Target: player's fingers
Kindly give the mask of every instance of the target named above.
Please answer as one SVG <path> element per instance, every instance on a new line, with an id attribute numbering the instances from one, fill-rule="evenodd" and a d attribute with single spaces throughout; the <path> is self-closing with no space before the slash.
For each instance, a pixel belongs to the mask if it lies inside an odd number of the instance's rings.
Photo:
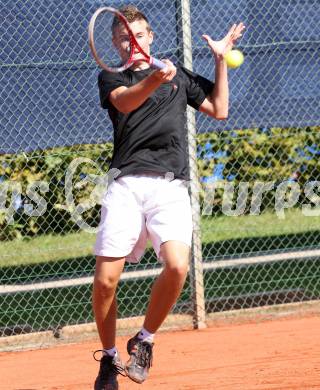
<path id="1" fill-rule="evenodd" d="M 229 30 L 227 34 L 227 37 L 231 37 L 234 33 L 237 27 L 236 23 L 235 25 L 234 23 L 231 28 Z"/>
<path id="2" fill-rule="evenodd" d="M 174 69 L 167 67 L 167 68 L 156 71 L 157 77 L 161 80 L 165 82 L 167 81 L 171 81 L 175 76 L 176 74 L 176 70 L 174 67 Z"/>
<path id="3" fill-rule="evenodd" d="M 168 70 L 168 64 L 166 60 L 160 60 L 167 66 L 163 68 L 159 71 L 163 74 L 165 74 Z"/>
<path id="4" fill-rule="evenodd" d="M 170 73 L 169 77 L 169 81 L 171 81 L 176 75 L 176 70 L 172 70 Z"/>
<path id="5" fill-rule="evenodd" d="M 171 63 L 171 65 L 169 65 L 169 71 L 170 73 L 175 75 L 177 70 L 175 65 Z"/>
<path id="6" fill-rule="evenodd" d="M 166 81 L 167 73 L 167 71 L 165 67 L 164 69 L 158 70 L 157 70 L 153 72 L 157 79 L 158 79 L 163 82 Z"/>
<path id="7" fill-rule="evenodd" d="M 176 74 L 176 67 L 170 67 L 168 73 L 168 74 L 170 77 L 174 77 Z"/>
<path id="8" fill-rule="evenodd" d="M 242 23 L 240 23 L 237 27 L 234 33 L 234 35 L 238 37 L 242 36 L 242 33 L 245 29 L 245 25 Z"/>
<path id="9" fill-rule="evenodd" d="M 170 78 L 170 79 L 174 77 L 176 73 L 176 68 L 174 64 L 169 60 L 163 60 L 163 62 L 167 65 L 166 68 L 163 69 L 163 74 L 166 78 Z"/>
<path id="10" fill-rule="evenodd" d="M 205 34 L 203 34 L 202 37 L 206 40 L 209 45 L 212 40 L 210 36 Z"/>
<path id="11" fill-rule="evenodd" d="M 229 38 L 230 44 L 233 45 L 234 45 L 239 38 L 242 37 L 243 34 L 241 33 L 244 31 L 245 27 L 243 24 L 244 23 L 240 23 L 236 28 L 232 35 Z"/>
<path id="12" fill-rule="evenodd" d="M 163 62 L 164 63 L 167 65 L 167 69 L 175 68 L 175 66 L 170 60 L 166 59 L 162 60 Z"/>
<path id="13" fill-rule="evenodd" d="M 166 64 L 168 65 L 172 63 L 171 62 L 169 59 L 162 59 L 161 61 Z"/>
<path id="14" fill-rule="evenodd" d="M 233 26 L 230 30 L 228 34 L 227 33 L 228 38 L 232 40 L 235 40 L 242 36 L 242 33 L 245 27 L 242 22 L 237 25 L 233 25 Z M 231 31 L 231 34 L 229 34 L 230 33 Z"/>
<path id="15" fill-rule="evenodd" d="M 175 71 L 171 71 L 169 72 L 164 76 L 165 80 L 166 81 L 170 81 L 175 77 L 176 73 Z"/>

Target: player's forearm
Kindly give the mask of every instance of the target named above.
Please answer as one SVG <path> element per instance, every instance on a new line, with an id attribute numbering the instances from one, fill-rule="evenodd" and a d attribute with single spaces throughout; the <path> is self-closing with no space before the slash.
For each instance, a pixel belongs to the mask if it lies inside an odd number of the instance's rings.
<path id="1" fill-rule="evenodd" d="M 229 100 L 229 96 L 228 75 L 227 66 L 225 60 L 220 58 L 216 58 L 215 67 L 215 85 L 211 95 L 211 101 L 213 105 L 216 119 L 226 119 L 228 116 Z"/>
<path id="2" fill-rule="evenodd" d="M 113 97 L 112 102 L 115 107 L 122 113 L 128 113 L 133 111 L 141 106 L 152 94 L 161 84 L 163 82 L 152 74 L 147 77 L 136 84 L 124 90 L 120 93 Z"/>

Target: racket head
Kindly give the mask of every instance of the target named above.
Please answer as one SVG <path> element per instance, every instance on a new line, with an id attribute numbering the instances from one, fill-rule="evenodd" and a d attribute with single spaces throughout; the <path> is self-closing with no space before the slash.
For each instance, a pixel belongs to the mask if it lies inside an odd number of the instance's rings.
<path id="1" fill-rule="evenodd" d="M 142 58 L 139 58 L 139 61 L 143 60 L 151 64 L 151 57 L 145 53 L 136 40 L 134 36 L 127 20 L 119 11 L 111 7 L 101 7 L 95 11 L 90 20 L 88 31 L 89 39 L 89 45 L 94 58 L 100 67 L 110 72 L 118 73 L 128 69 L 133 63 L 133 53 L 137 50 L 142 54 Z M 115 28 L 120 29 L 125 38 L 121 40 L 115 38 Z"/>

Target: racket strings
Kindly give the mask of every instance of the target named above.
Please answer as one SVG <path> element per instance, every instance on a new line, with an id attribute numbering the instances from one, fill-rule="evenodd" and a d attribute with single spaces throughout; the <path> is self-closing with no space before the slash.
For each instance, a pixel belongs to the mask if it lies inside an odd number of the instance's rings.
<path id="1" fill-rule="evenodd" d="M 128 62 L 132 48 L 129 31 L 128 31 L 126 26 L 121 19 L 117 17 L 114 13 L 106 11 L 107 12 L 101 12 L 96 18 L 93 32 L 95 49 L 97 55 L 103 63 L 104 63 L 110 68 L 115 70 L 123 66 Z"/>

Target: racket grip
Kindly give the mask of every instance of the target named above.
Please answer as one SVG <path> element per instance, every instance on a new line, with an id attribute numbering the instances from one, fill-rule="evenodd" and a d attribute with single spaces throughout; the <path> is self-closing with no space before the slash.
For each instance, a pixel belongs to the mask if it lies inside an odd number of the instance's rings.
<path id="1" fill-rule="evenodd" d="M 150 65 L 155 68 L 160 69 L 164 69 L 167 65 L 163 62 L 155 58 L 151 57 Z"/>

